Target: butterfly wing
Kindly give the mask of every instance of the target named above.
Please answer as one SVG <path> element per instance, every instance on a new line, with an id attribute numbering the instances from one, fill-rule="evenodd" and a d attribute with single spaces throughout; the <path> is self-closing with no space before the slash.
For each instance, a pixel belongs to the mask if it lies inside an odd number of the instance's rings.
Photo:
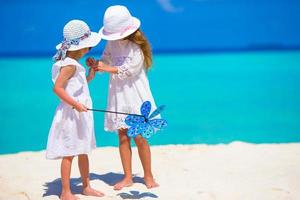
<path id="1" fill-rule="evenodd" d="M 148 123 L 142 123 L 144 124 L 140 124 L 140 126 L 138 128 L 137 132 L 143 136 L 143 137 L 147 139 L 151 137 L 154 133 L 154 128 Z"/>
<path id="2" fill-rule="evenodd" d="M 143 123 L 145 120 L 146 119 L 142 116 L 132 115 L 128 115 L 125 119 L 125 121 L 126 125 L 131 126 L 133 126 L 139 123 Z"/>
<path id="3" fill-rule="evenodd" d="M 153 119 L 149 121 L 149 124 L 153 127 L 157 129 L 162 129 L 166 127 L 168 125 L 166 120 L 162 119 Z"/>
<path id="4" fill-rule="evenodd" d="M 149 119 L 151 119 L 156 116 L 160 114 L 165 108 L 165 105 L 162 105 L 158 107 L 149 117 Z"/>
<path id="5" fill-rule="evenodd" d="M 142 115 L 146 117 L 144 118 L 148 118 L 149 115 L 151 110 L 151 105 L 150 101 L 145 101 L 142 105 L 140 109 Z"/>
<path id="6" fill-rule="evenodd" d="M 139 135 L 138 131 L 140 124 L 135 124 L 129 128 L 127 132 L 127 134 L 129 137 L 133 137 L 134 138 L 138 135 Z"/>

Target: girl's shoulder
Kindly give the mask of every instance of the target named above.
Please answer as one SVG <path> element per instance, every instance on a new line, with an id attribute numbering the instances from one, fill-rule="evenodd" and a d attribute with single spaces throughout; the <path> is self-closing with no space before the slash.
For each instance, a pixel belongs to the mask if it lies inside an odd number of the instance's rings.
<path id="1" fill-rule="evenodd" d="M 55 66 L 59 68 L 63 67 L 64 66 L 71 66 L 69 65 L 74 66 L 81 66 L 76 60 L 68 57 L 67 56 L 64 60 L 60 60 L 54 63 L 53 66 Z"/>
<path id="2" fill-rule="evenodd" d="M 65 67 L 70 66 L 68 67 L 74 66 L 74 71 L 78 72 L 82 71 L 86 72 L 85 71 L 84 67 L 80 65 L 77 61 L 71 58 L 66 57 L 64 60 L 61 60 L 54 63 L 52 67 L 52 79 L 54 83 L 59 75 L 62 68 Z"/>

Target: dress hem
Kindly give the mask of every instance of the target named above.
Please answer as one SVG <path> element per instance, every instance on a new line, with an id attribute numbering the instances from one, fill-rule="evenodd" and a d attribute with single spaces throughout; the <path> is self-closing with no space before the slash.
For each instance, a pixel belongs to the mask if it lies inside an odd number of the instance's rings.
<path id="1" fill-rule="evenodd" d="M 118 127 L 114 129 L 105 127 L 104 130 L 104 131 L 109 132 L 115 133 L 118 134 L 118 130 L 121 129 L 127 129 L 130 127 L 126 126 L 122 126 Z"/>
<path id="2" fill-rule="evenodd" d="M 49 160 L 56 160 L 60 159 L 64 157 L 73 156 L 78 156 L 84 154 L 91 154 L 92 150 L 96 149 L 96 147 L 93 147 L 91 150 L 83 152 L 71 154 L 66 154 L 54 156 L 50 156 L 46 155 L 46 159 Z"/>

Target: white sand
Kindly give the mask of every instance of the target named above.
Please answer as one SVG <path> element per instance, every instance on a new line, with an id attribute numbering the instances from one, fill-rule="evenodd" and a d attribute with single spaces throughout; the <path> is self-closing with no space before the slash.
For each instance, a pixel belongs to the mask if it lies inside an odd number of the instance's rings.
<path id="1" fill-rule="evenodd" d="M 106 199 L 144 199 L 183 200 L 211 200 L 215 199 L 222 200 L 300 200 L 300 143 L 292 144 L 267 144 L 257 145 L 239 142 L 235 142 L 228 145 L 175 145 L 152 147 L 153 159 L 153 171 L 157 180 L 162 185 L 158 188 L 149 190 L 140 182 L 143 175 L 142 169 L 137 154 L 137 150 L 133 149 L 133 171 L 137 177 L 133 186 L 119 191 L 114 191 L 111 185 L 117 180 L 121 178 L 122 169 L 117 148 L 98 148 L 90 156 L 91 185 L 105 192 L 106 196 L 102 198 L 87 197 L 80 195 L 80 185 L 77 161 L 73 163 L 72 176 L 73 191 L 83 200 Z M 44 158 L 46 152 L 26 152 L 0 156 L 0 200 L 36 200 L 40 199 L 57 200 L 60 192 L 60 161 L 51 161 Z"/>

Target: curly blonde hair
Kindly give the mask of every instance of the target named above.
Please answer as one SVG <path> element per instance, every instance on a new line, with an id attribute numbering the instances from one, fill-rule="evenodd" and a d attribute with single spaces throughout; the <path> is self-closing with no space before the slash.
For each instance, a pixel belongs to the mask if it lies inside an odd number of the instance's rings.
<path id="1" fill-rule="evenodd" d="M 147 70 L 150 69 L 150 68 L 152 64 L 152 53 L 150 44 L 144 34 L 139 28 L 138 30 L 133 33 L 125 38 L 123 39 L 126 39 L 138 45 L 141 49 L 143 53 L 144 57 L 144 64 Z"/>

